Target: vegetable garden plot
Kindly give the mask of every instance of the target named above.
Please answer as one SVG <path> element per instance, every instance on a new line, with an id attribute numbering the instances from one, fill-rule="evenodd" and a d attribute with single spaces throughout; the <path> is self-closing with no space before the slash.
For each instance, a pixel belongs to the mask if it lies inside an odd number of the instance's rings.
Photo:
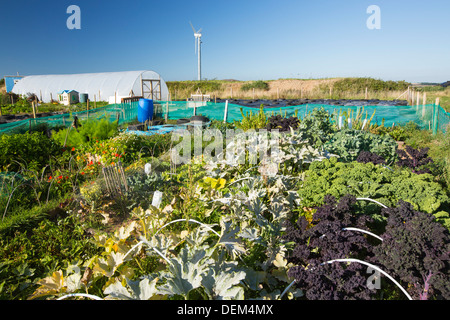
<path id="1" fill-rule="evenodd" d="M 75 184 L 69 195 L 75 200 L 70 215 L 73 225 L 89 236 L 90 243 L 97 249 L 84 252 L 76 247 L 73 260 L 52 261 L 33 259 L 27 267 L 37 269 L 44 263 L 47 268 L 34 277 L 25 299 L 143 299 L 244 300 L 257 299 L 280 300 L 351 299 L 448 299 L 449 199 L 446 187 L 434 176 L 425 150 L 414 151 L 407 148 L 410 159 L 399 153 L 394 138 L 352 128 L 339 129 L 325 110 L 316 109 L 298 121 L 255 117 L 238 123 L 211 122 L 211 128 L 246 127 L 231 141 L 224 141 L 224 149 L 232 148 L 231 157 L 196 157 L 174 168 L 169 156 L 172 143 L 170 133 L 147 136 L 124 133 L 78 145 L 69 146 L 70 152 L 62 155 L 64 174 L 51 167 L 51 180 L 44 172 L 41 184 L 59 186 L 58 181 L 67 181 L 65 175 L 83 178 L 79 194 Z M 115 164 L 122 162 L 124 177 L 112 179 L 128 185 L 119 202 L 107 192 L 108 184 L 102 181 L 101 168 Z M 286 122 L 298 126 L 281 134 L 267 129 L 267 124 L 279 125 Z M 251 129 L 254 124 L 266 129 L 269 144 L 262 143 L 257 132 Z M 0 279 L 8 294 L 15 294 L 11 277 Z M 7 261 L 12 264 L 20 260 L 15 250 L 7 250 Z M 95 228 L 82 229 L 91 219 L 96 219 Z M 10 273 L 8 267 L 1 265 L 0 276 Z M 268 145 L 275 148 L 266 153 Z"/>

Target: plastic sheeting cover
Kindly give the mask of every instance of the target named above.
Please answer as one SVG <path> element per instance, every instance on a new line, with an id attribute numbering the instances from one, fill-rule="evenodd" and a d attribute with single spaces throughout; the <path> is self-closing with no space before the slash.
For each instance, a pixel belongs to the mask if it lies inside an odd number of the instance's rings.
<path id="1" fill-rule="evenodd" d="M 27 76 L 20 80 L 14 87 L 12 92 L 21 95 L 26 95 L 29 93 L 33 93 L 42 98 L 42 102 L 50 102 L 52 97 L 56 101 L 58 92 L 65 90 L 75 90 L 81 93 L 88 93 L 89 99 L 93 101 L 95 95 L 97 101 L 109 101 L 110 97 L 129 97 L 131 92 L 136 96 L 142 96 L 141 78 L 145 80 L 160 80 L 161 86 L 161 99 L 166 100 L 168 96 L 168 89 L 166 83 L 159 74 L 153 71 L 134 71 L 95 73 L 52 75 L 41 75 Z"/>

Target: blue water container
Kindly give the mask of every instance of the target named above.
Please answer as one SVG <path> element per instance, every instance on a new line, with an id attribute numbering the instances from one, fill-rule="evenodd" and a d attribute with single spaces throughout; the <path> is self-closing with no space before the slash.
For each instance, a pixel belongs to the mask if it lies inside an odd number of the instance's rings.
<path id="1" fill-rule="evenodd" d="M 153 111 L 154 107 L 153 104 L 153 100 L 149 99 L 140 99 L 138 105 L 138 121 L 140 122 L 144 122 L 148 120 L 152 120 L 153 118 Z"/>

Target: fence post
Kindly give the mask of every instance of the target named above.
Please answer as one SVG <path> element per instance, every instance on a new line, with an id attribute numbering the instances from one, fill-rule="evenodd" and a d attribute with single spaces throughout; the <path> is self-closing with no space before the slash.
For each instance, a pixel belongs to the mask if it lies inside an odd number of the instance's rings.
<path id="1" fill-rule="evenodd" d="M 170 103 L 166 102 L 166 108 L 165 119 L 166 123 L 168 121 L 169 109 L 169 104 Z"/>
<path id="2" fill-rule="evenodd" d="M 410 88 L 409 86 L 406 92 L 406 96 L 408 96 L 406 98 L 409 104 L 410 89 Z"/>
<path id="3" fill-rule="evenodd" d="M 423 94 L 423 104 L 422 113 L 422 117 L 424 120 L 426 113 L 426 108 L 427 96 L 425 91 Z"/>
<path id="4" fill-rule="evenodd" d="M 419 108 L 418 110 L 420 103 L 420 93 L 418 90 L 417 94 L 416 109 L 418 112 Z"/>
<path id="5" fill-rule="evenodd" d="M 438 130 L 439 113 L 440 101 L 439 97 L 435 99 L 437 100 L 436 101 L 434 105 L 433 112 L 433 135 L 436 135 Z"/>
<path id="6" fill-rule="evenodd" d="M 36 118 L 36 112 L 35 101 L 32 101 L 32 106 L 33 118 Z"/>
<path id="7" fill-rule="evenodd" d="M 222 122 L 226 123 L 227 121 L 228 105 L 228 100 L 226 100 L 225 105 L 224 117 L 224 121 Z"/>

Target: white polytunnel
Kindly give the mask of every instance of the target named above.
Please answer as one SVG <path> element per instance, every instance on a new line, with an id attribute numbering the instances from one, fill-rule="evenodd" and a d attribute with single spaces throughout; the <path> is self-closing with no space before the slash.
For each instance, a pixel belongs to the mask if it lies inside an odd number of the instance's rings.
<path id="1" fill-rule="evenodd" d="M 131 71 L 113 72 L 97 73 L 38 75 L 26 76 L 17 82 L 13 87 L 12 92 L 19 95 L 35 94 L 42 102 L 50 102 L 53 98 L 56 102 L 58 93 L 64 90 L 74 90 L 81 94 L 87 94 L 90 101 L 107 101 L 110 103 L 121 103 L 121 98 L 130 97 L 143 97 L 149 99 L 161 101 L 168 100 L 169 93 L 168 88 L 166 83 L 160 75 L 153 71 L 145 70 L 143 71 Z"/>

